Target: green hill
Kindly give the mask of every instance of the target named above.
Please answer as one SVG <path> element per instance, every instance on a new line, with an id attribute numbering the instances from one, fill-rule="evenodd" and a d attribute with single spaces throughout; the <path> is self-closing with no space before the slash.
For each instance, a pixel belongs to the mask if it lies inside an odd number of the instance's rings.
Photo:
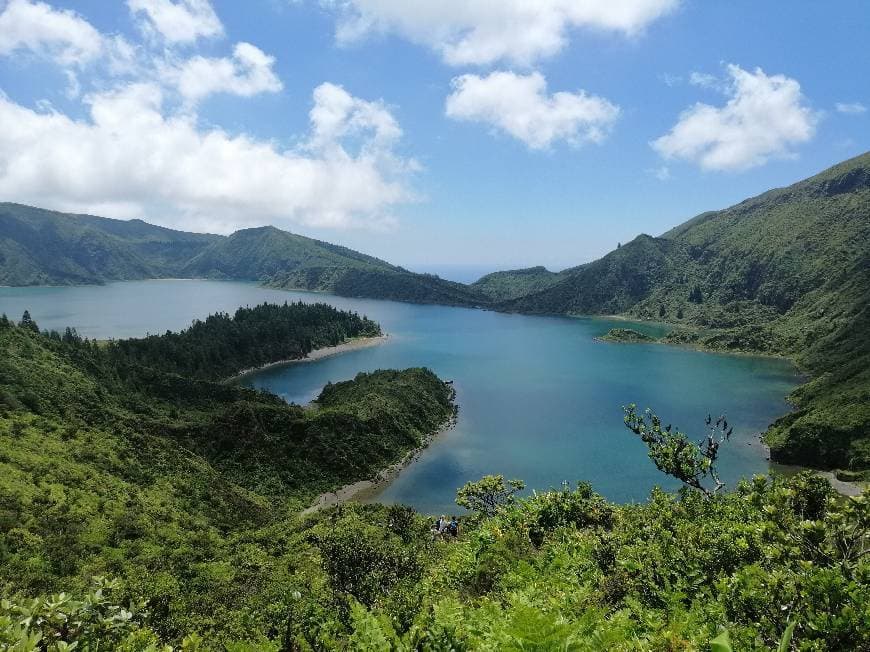
<path id="1" fill-rule="evenodd" d="M 422 303 L 437 303 L 451 305 L 475 305 L 487 300 L 461 284 L 448 281 L 430 275 L 413 273 L 370 256 L 339 246 L 269 227 L 242 230 L 214 243 L 191 260 L 182 271 L 182 275 L 190 277 L 225 278 L 256 280 L 273 287 L 331 292 L 343 296 L 375 298 Z"/>
<path id="2" fill-rule="evenodd" d="M 620 313 L 641 319 L 655 319 L 686 325 L 669 336 L 670 341 L 688 343 L 714 349 L 788 355 L 816 379 L 795 392 L 796 411 L 776 422 L 767 436 L 775 460 L 817 466 L 870 467 L 870 315 L 870 154 L 864 154 L 786 188 L 773 190 L 724 210 L 704 213 L 658 238 L 642 235 L 599 260 L 569 272 L 555 285 L 499 304 L 502 309 L 522 312 L 599 314 Z"/>
<path id="3" fill-rule="evenodd" d="M 561 279 L 563 275 L 548 271 L 543 265 L 529 268 L 496 272 L 484 276 L 470 286 L 490 300 L 496 302 L 508 301 L 552 287 Z"/>
<path id="4" fill-rule="evenodd" d="M 100 284 L 108 281 L 174 277 L 254 280 L 277 288 L 325 291 L 345 296 L 385 299 L 422 303 L 470 306 L 486 304 L 488 299 L 473 288 L 426 274 L 416 274 L 378 259 L 347 248 L 269 227 L 245 229 L 226 236 L 182 232 L 151 225 L 139 220 L 123 221 L 85 215 L 68 214 L 9 203 L 0 205 L 0 285 L 20 286 L 35 285 Z"/>
<path id="5" fill-rule="evenodd" d="M 304 278 L 303 272 L 311 270 L 322 273 L 324 269 L 369 268 L 396 271 L 400 269 L 377 259 L 354 251 L 280 230 L 274 227 L 260 227 L 241 230 L 217 241 L 194 257 L 185 266 L 183 272 L 187 277 L 269 280 L 281 275 L 300 274 L 299 278 Z M 313 277 L 311 281 L 316 283 L 318 279 Z"/>
<path id="6" fill-rule="evenodd" d="M 10 203 L 0 203 L 0 284 L 13 286 L 51 284 L 57 285 L 102 283 L 111 280 L 176 277 L 185 263 L 220 236 L 181 232 L 148 224 L 140 220 L 122 221 L 92 216 L 61 213 Z"/>

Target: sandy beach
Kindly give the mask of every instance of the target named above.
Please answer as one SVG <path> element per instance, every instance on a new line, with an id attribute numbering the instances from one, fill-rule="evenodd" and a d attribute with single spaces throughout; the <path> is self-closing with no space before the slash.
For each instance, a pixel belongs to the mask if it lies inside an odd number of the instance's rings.
<path id="1" fill-rule="evenodd" d="M 425 438 L 421 445 L 411 450 L 400 460 L 377 473 L 374 478 L 359 481 L 345 485 L 334 491 L 320 494 L 311 505 L 299 513 L 303 516 L 313 513 L 325 508 L 352 500 L 360 500 L 372 496 L 375 492 L 391 482 L 402 470 L 416 460 L 424 449 L 437 437 L 453 428 L 456 424 L 456 415 L 454 415 L 436 432 Z"/>
<path id="2" fill-rule="evenodd" d="M 354 338 L 338 345 L 313 350 L 305 357 L 278 361 L 257 367 L 245 369 L 222 381 L 227 383 L 236 381 L 250 374 L 271 368 L 301 363 L 311 362 L 335 355 L 384 343 L 388 339 L 388 334 L 378 336 Z"/>

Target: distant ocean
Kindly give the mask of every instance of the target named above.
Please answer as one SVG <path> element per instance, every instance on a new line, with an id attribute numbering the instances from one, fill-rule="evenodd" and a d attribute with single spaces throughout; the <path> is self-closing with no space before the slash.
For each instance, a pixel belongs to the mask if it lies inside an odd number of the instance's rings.
<path id="1" fill-rule="evenodd" d="M 515 269 L 521 266 L 470 265 L 454 265 L 446 264 L 442 265 L 424 265 L 404 266 L 412 272 L 434 274 L 443 279 L 464 283 L 472 283 L 487 274 L 497 271 L 501 271 L 511 269 Z"/>

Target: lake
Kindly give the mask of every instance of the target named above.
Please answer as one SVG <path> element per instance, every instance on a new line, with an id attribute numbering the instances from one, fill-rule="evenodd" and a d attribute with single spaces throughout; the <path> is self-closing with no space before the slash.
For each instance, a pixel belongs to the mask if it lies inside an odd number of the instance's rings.
<path id="1" fill-rule="evenodd" d="M 621 502 L 643 500 L 655 484 L 674 489 L 678 484 L 656 471 L 641 441 L 623 427 L 621 406 L 630 402 L 655 409 L 665 420 L 700 438 L 705 434 L 704 416 L 726 413 L 735 431 L 721 455 L 722 478 L 732 487 L 736 480 L 769 469 L 757 435 L 790 407 L 784 398 L 800 381 L 794 367 L 785 360 L 704 353 L 656 344 L 611 344 L 593 339 L 625 321 L 512 315 L 478 310 L 337 297 L 324 294 L 271 290 L 251 283 L 196 280 L 115 282 L 104 286 L 0 288 L 0 310 L 17 319 L 26 308 L 43 329 L 73 326 L 84 336 L 105 339 L 137 336 L 185 328 L 193 319 L 267 301 L 323 302 L 362 313 L 378 321 L 390 336 L 384 344 L 301 365 L 273 368 L 244 379 L 247 384 L 274 392 L 289 401 L 305 403 L 314 398 L 328 381 L 348 380 L 360 371 L 425 365 L 455 384 L 460 411 L 457 426 L 439 438 L 375 498 L 382 502 L 405 502 L 426 513 L 455 511 L 455 488 L 490 472 L 524 480 L 530 489 L 546 489 L 567 481 L 587 480 L 608 499 Z M 637 327 L 655 335 L 662 327 L 643 323 Z"/>

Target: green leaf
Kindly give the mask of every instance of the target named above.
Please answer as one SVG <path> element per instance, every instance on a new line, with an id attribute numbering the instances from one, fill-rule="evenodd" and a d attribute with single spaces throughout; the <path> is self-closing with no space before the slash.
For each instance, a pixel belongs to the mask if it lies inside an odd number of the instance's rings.
<path id="1" fill-rule="evenodd" d="M 710 641 L 711 652 L 733 652 L 728 631 L 724 630 L 715 638 Z"/>
<path id="2" fill-rule="evenodd" d="M 778 652 L 785 652 L 789 649 L 793 634 L 797 621 L 792 621 L 786 628 L 784 632 L 781 640 L 778 647 Z"/>

